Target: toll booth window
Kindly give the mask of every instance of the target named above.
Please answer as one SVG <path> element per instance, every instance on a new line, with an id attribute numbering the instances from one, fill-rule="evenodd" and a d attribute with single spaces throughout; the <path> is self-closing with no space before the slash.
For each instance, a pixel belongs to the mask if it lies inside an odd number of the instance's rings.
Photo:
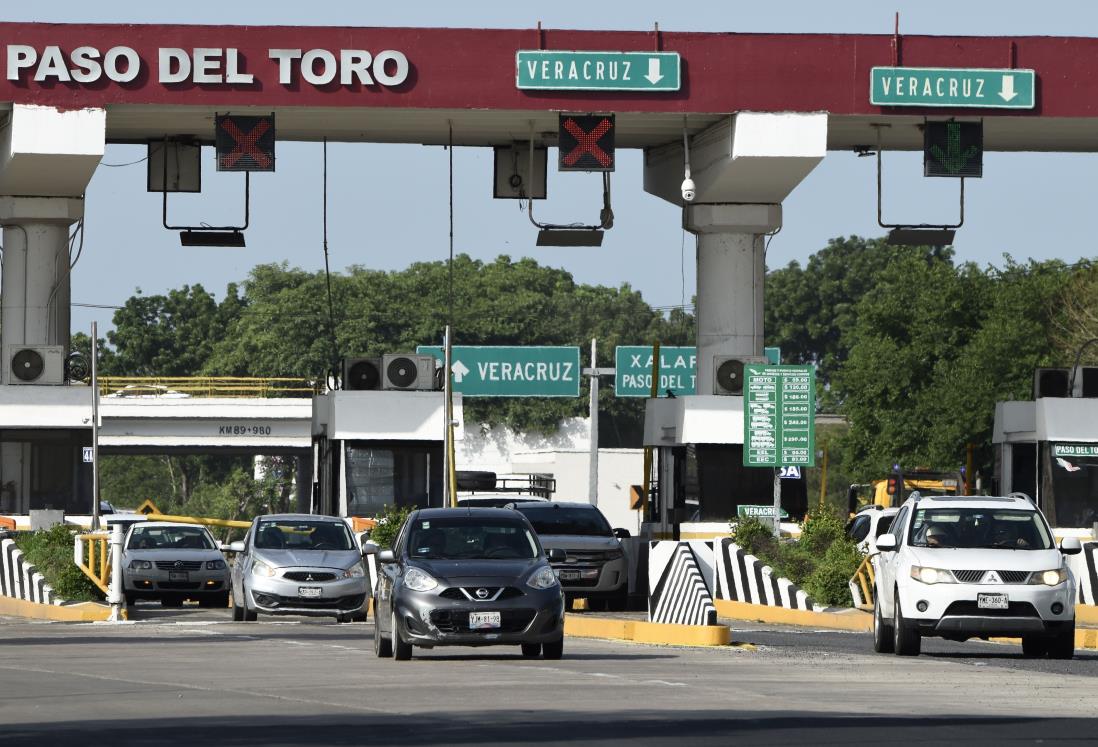
<path id="1" fill-rule="evenodd" d="M 383 442 L 349 441 L 345 447 L 347 498 L 347 516 L 378 516 L 389 506 L 414 507 L 442 506 L 442 447 L 436 443 L 404 442 L 399 443 Z"/>
<path id="2" fill-rule="evenodd" d="M 1059 455 L 1049 452 L 1049 468 L 1052 488 L 1051 495 L 1043 491 L 1041 497 L 1046 513 L 1055 526 L 1066 527 L 1091 527 L 1098 519 L 1098 456 Z M 1051 451 L 1048 444 L 1042 444 L 1042 450 Z M 1050 499 L 1054 506 L 1048 506 Z"/>

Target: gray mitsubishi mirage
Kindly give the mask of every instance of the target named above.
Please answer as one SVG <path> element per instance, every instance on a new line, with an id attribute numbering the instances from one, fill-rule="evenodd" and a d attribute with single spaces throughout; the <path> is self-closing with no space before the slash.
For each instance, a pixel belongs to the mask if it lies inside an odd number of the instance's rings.
<path id="1" fill-rule="evenodd" d="M 548 559 L 564 555 L 557 550 L 547 557 L 526 517 L 514 510 L 494 508 L 439 508 L 414 511 L 403 525 L 392 550 L 379 551 L 375 607 L 374 645 L 377 656 L 410 659 L 414 645 L 423 648 L 446 646 L 519 645 L 523 656 L 561 659 L 563 648 L 564 595 Z"/>
<path id="2" fill-rule="evenodd" d="M 244 541 L 233 543 L 229 548 L 238 553 L 231 573 L 234 621 L 256 621 L 258 614 L 325 616 L 335 617 L 339 622 L 362 621 L 366 619 L 369 583 L 360 548 L 344 520 L 336 517 L 302 514 L 260 515 L 253 522 Z"/>

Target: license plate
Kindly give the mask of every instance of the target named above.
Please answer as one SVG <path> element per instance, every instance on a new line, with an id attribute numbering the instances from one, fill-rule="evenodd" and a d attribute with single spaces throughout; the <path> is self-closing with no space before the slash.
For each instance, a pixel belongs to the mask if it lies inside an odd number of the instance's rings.
<path id="1" fill-rule="evenodd" d="M 979 609 L 1009 609 L 1009 600 L 1007 594 L 999 593 L 980 593 L 977 597 L 977 605 Z"/>
<path id="2" fill-rule="evenodd" d="M 169 581 L 189 581 L 189 576 L 188 572 L 182 571 L 169 571 Z"/>
<path id="3" fill-rule="evenodd" d="M 573 571 L 563 570 L 558 573 L 558 578 L 562 581 L 571 581 L 580 580 L 581 575 L 579 571 Z"/>
<path id="4" fill-rule="evenodd" d="M 501 619 L 500 612 L 472 612 L 469 616 L 469 628 L 473 630 L 498 629 L 501 623 Z"/>
<path id="5" fill-rule="evenodd" d="M 298 589 L 299 596 L 305 598 L 319 598 L 322 593 L 321 587 L 309 587 L 303 586 Z"/>

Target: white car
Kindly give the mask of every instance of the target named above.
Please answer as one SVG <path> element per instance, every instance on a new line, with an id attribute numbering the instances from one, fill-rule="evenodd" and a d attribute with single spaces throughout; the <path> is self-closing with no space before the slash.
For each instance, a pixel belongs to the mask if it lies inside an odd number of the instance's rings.
<path id="1" fill-rule="evenodd" d="M 892 525 L 892 531 L 877 538 L 878 560 L 873 628 L 876 652 L 918 655 L 922 636 L 935 636 L 957 641 L 994 636 L 1022 637 L 1024 655 L 1068 659 L 1074 655 L 1076 581 L 1062 556 L 1082 550 L 1078 538 L 1064 538 L 1059 550 L 1044 515 L 1022 494 L 1000 497 L 921 496 L 916 492 L 902 505 Z"/>
<path id="2" fill-rule="evenodd" d="M 864 554 L 871 554 L 876 552 L 876 542 L 877 538 L 891 529 L 892 523 L 900 508 L 885 508 L 875 505 L 862 508 L 848 523 L 846 527 L 846 536 L 857 544 L 858 549 Z"/>

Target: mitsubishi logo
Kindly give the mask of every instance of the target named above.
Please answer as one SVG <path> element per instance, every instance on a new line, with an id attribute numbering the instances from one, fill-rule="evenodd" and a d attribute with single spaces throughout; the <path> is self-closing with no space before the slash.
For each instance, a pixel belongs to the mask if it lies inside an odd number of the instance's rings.
<path id="1" fill-rule="evenodd" d="M 476 598 L 483 600 L 488 598 L 490 594 L 489 590 L 485 588 L 480 588 L 475 591 Z"/>
<path id="2" fill-rule="evenodd" d="M 1000 584 L 1002 583 L 1001 579 L 998 574 L 994 571 L 990 571 L 985 575 L 984 582 L 988 584 Z"/>
<path id="3" fill-rule="evenodd" d="M 305 580 L 310 582 L 315 580 L 314 579 L 312 573 L 308 574 Z"/>

